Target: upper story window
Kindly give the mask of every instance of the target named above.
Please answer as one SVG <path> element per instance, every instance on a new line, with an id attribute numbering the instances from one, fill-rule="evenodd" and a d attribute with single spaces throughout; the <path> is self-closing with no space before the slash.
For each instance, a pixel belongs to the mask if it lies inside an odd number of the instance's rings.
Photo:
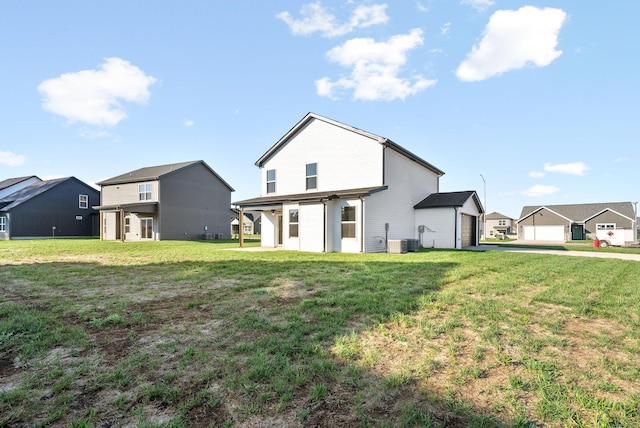
<path id="1" fill-rule="evenodd" d="M 356 238 L 356 206 L 346 206 L 341 208 L 341 238 Z"/>
<path id="2" fill-rule="evenodd" d="M 298 237 L 298 228 L 299 224 L 298 215 L 298 209 L 293 209 L 289 210 L 289 237 Z"/>
<path id="3" fill-rule="evenodd" d="M 4 217 L 0 217 L 0 232 L 6 232 L 7 218 L 3 216 Z"/>
<path id="4" fill-rule="evenodd" d="M 306 188 L 307 190 L 312 189 L 317 189 L 317 163 L 309 163 L 311 164 L 306 164 Z"/>
<path id="5" fill-rule="evenodd" d="M 506 226 L 506 220 L 498 220 L 498 225 L 501 226 Z"/>
<path id="6" fill-rule="evenodd" d="M 88 195 L 79 194 L 79 208 L 82 209 L 88 209 L 89 201 Z"/>
<path id="7" fill-rule="evenodd" d="M 148 183 L 149 184 L 140 184 L 139 187 L 139 200 L 142 201 L 147 200 L 151 200 L 152 198 L 152 184 Z"/>
<path id="8" fill-rule="evenodd" d="M 267 193 L 275 193 L 276 189 L 276 170 L 274 169 L 272 170 L 267 170 L 266 175 L 266 179 Z"/>

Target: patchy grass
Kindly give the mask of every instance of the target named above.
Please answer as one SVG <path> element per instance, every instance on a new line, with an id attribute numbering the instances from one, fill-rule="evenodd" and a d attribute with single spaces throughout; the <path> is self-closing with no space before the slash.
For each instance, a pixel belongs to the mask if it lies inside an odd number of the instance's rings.
<path id="1" fill-rule="evenodd" d="M 230 241 L 121 243 L 89 240 L 0 241 L 0 426 L 286 426 L 431 426 L 435 427 L 640 426 L 640 262 L 504 252 L 426 251 L 402 255 L 382 254 L 363 255 L 236 251 L 237 244 Z"/>

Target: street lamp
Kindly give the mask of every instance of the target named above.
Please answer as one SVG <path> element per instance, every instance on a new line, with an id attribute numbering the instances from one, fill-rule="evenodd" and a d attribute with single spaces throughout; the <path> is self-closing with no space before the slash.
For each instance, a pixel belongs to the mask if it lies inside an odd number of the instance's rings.
<path id="1" fill-rule="evenodd" d="M 486 214 L 487 210 L 486 199 L 486 182 L 482 174 L 480 174 L 480 178 L 481 177 L 483 181 L 483 185 L 484 189 L 483 188 L 484 197 L 484 201 L 483 206 L 484 204 L 483 224 L 483 233 L 485 241 L 487 239 L 486 230 Z"/>

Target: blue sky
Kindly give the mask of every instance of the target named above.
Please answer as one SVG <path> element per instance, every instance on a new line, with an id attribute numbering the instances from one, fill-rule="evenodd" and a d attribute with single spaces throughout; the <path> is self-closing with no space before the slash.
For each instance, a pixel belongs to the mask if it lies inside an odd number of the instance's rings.
<path id="1" fill-rule="evenodd" d="M 572 1 L 428 0 L 395 2 L 359 1 L 89 1 L 5 1 L 0 4 L 0 179 L 30 175 L 46 179 L 72 175 L 89 184 L 144 166 L 203 159 L 235 189 L 231 200 L 260 196 L 259 170 L 253 163 L 309 111 L 387 137 L 443 170 L 441 191 L 476 190 L 488 209 L 516 218 L 524 205 L 638 201 L 638 168 L 640 156 L 640 68 L 636 46 L 640 37 L 640 1 L 611 4 L 593 0 Z"/>

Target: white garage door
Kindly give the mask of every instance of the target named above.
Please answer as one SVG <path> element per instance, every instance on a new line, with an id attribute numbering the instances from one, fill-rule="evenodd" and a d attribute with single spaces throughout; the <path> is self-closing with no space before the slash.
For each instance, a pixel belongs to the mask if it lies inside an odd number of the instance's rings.
<path id="1" fill-rule="evenodd" d="M 564 232 L 564 226 L 524 226 L 524 240 L 553 241 L 565 241 Z"/>

